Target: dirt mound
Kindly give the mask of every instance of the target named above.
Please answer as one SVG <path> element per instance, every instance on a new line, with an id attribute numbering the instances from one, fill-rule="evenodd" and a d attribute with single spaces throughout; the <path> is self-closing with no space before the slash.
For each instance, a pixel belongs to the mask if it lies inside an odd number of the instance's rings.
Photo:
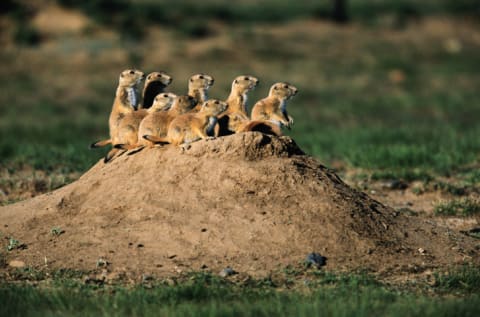
<path id="1" fill-rule="evenodd" d="M 107 164 L 100 161 L 77 181 L 56 191 L 0 209 L 0 219 L 4 237 L 13 237 L 28 247 L 8 252 L 7 262 L 15 259 L 37 268 L 56 268 L 95 269 L 99 259 L 107 261 L 109 270 L 147 272 L 160 276 L 187 270 L 211 269 L 216 272 L 228 266 L 246 274 L 261 275 L 289 264 L 298 264 L 311 252 L 317 252 L 327 257 L 327 269 L 346 269 L 364 267 L 377 271 L 434 267 L 478 259 L 471 238 L 450 231 L 429 220 L 402 215 L 348 186 L 331 171 L 303 153 L 290 137 L 273 137 L 254 132 L 196 142 L 184 150 L 171 146 L 144 150 L 134 155 L 124 155 Z M 50 232 L 56 226 L 65 232 L 55 236 Z"/>

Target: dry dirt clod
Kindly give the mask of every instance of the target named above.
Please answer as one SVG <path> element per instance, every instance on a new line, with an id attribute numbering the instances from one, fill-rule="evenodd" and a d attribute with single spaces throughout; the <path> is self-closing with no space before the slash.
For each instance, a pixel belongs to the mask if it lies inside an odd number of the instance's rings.
<path id="1" fill-rule="evenodd" d="M 237 272 L 231 268 L 229 267 L 227 267 L 223 269 L 219 274 L 219 276 L 224 278 L 232 275 L 237 274 Z"/>
<path id="2" fill-rule="evenodd" d="M 8 265 L 13 268 L 24 268 L 26 266 L 25 262 L 24 262 L 20 260 L 13 260 L 9 262 Z"/>
<path id="3" fill-rule="evenodd" d="M 142 283 L 146 283 L 152 281 L 153 281 L 154 277 L 152 275 L 148 274 L 142 274 Z"/>
<path id="4" fill-rule="evenodd" d="M 313 266 L 319 269 L 323 266 L 326 265 L 327 258 L 323 256 L 318 253 L 309 253 L 306 258 L 305 261 L 306 266 L 308 267 Z"/>
<path id="5" fill-rule="evenodd" d="M 103 258 L 99 258 L 96 263 L 96 267 L 98 268 L 99 267 L 106 267 L 110 264 L 107 260 Z"/>

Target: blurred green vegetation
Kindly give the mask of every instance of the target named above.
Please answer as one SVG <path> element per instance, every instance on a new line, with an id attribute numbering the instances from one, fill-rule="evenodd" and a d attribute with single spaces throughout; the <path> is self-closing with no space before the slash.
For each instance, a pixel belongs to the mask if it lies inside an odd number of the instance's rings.
<path id="1" fill-rule="evenodd" d="M 436 215 L 447 216 L 465 216 L 463 217 L 473 216 L 480 213 L 480 202 L 467 198 L 461 199 L 440 203 L 435 206 L 434 211 Z"/>
<path id="2" fill-rule="evenodd" d="M 228 24 L 263 23 L 282 23 L 292 20 L 307 18 L 336 20 L 334 13 L 332 0 L 316 1 L 312 0 L 294 1 L 283 0 L 237 1 L 233 4 L 218 0 L 209 0 L 197 1 L 191 0 L 179 1 L 157 0 L 55 0 L 62 6 L 81 10 L 98 23 L 112 27 L 120 32 L 125 38 L 138 40 L 144 37 L 146 27 L 155 24 L 176 29 L 179 33 L 190 37 L 199 38 L 205 37 L 214 32 L 205 22 L 212 20 L 221 21 Z M 480 17 L 480 9 L 476 0 L 427 0 L 423 1 L 405 0 L 346 0 L 345 11 L 346 21 L 360 21 L 374 25 L 386 15 L 390 17 L 394 26 L 401 28 L 405 26 L 409 19 L 417 19 L 424 16 L 439 15 L 467 15 L 476 18 Z M 15 17 L 19 22 L 16 38 L 17 43 L 34 45 L 38 43 L 38 34 L 28 24 L 28 18 L 32 12 L 32 6 L 28 6 L 17 0 L 4 0 L 0 6 L 0 14 L 9 14 Z"/>
<path id="3" fill-rule="evenodd" d="M 195 1 L 191 0 L 184 1 L 120 0 L 96 0 L 92 1 L 72 0 L 56 0 L 63 6 L 80 9 L 101 23 L 115 27 L 128 36 L 135 39 L 142 38 L 145 27 L 152 24 L 158 24 L 169 27 L 175 28 L 182 34 L 193 37 L 203 37 L 213 32 L 204 21 L 216 20 L 231 24 L 260 23 L 282 23 L 290 20 L 306 18 L 333 19 L 333 1 L 328 0 L 320 1 L 305 0 L 301 1 L 273 0 L 251 1 L 238 1 L 228 4 L 224 1 L 212 0 Z M 375 24 L 378 17 L 387 14 L 392 15 L 396 25 L 400 27 L 405 25 L 407 19 L 436 14 L 455 14 L 480 16 L 480 9 L 475 0 L 429 0 L 425 1 L 401 0 L 392 1 L 384 0 L 347 0 L 346 15 L 352 20 L 357 20 Z"/>

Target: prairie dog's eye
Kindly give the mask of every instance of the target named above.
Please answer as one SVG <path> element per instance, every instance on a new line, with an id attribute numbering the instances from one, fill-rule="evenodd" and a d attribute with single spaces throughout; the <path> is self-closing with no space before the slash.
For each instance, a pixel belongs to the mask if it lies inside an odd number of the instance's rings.
<path id="1" fill-rule="evenodd" d="M 200 74 L 199 79 L 204 79 L 204 77 L 205 76 L 201 75 Z"/>
<path id="2" fill-rule="evenodd" d="M 168 97 L 168 94 L 164 94 L 163 97 L 166 98 Z"/>
<path id="3" fill-rule="evenodd" d="M 217 100 L 216 99 L 215 104 L 219 104 L 219 101 Z"/>
<path id="4" fill-rule="evenodd" d="M 131 70 L 129 73 L 133 75 L 134 73 L 135 75 L 135 71 Z"/>
<path id="5" fill-rule="evenodd" d="M 246 81 L 250 80 L 249 79 L 249 77 L 245 76 L 244 79 Z"/>
<path id="6" fill-rule="evenodd" d="M 287 89 L 288 89 L 288 85 L 284 85 L 284 88 Z"/>
<path id="7" fill-rule="evenodd" d="M 278 86 L 274 86 L 274 90 L 277 90 L 278 88 Z"/>
<path id="8" fill-rule="evenodd" d="M 157 77 L 162 77 L 162 74 L 157 74 Z"/>

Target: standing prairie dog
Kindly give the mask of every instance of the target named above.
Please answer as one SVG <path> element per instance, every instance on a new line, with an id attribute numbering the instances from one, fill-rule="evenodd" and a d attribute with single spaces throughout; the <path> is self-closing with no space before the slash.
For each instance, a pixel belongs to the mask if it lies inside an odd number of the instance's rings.
<path id="1" fill-rule="evenodd" d="M 139 103 L 140 95 L 140 85 L 144 77 L 144 73 L 138 70 L 130 69 L 122 71 L 119 77 L 119 83 L 117 87 L 115 97 L 109 119 L 109 128 L 110 138 L 106 140 L 98 141 L 92 144 L 91 143 L 91 148 L 101 147 L 110 144 L 115 144 L 115 143 L 119 136 L 119 128 L 120 124 L 127 114 L 134 113 Z M 108 157 L 112 157 L 119 150 L 113 149 L 105 156 L 105 161 L 108 161 Z"/>
<path id="2" fill-rule="evenodd" d="M 197 105 L 192 111 L 198 112 L 203 104 L 208 98 L 208 91 L 214 83 L 214 78 L 211 76 L 206 74 L 200 73 L 201 74 L 196 74 L 190 77 L 188 85 L 188 95 L 193 97 L 196 99 Z"/>
<path id="3" fill-rule="evenodd" d="M 252 109 L 251 117 L 252 121 L 249 122 L 240 129 L 241 132 L 248 131 L 255 131 L 268 132 L 270 130 L 272 134 L 281 135 L 281 127 L 286 126 L 289 130 L 293 123 L 293 118 L 287 114 L 286 103 L 289 99 L 297 94 L 298 90 L 295 86 L 285 82 L 279 82 L 271 86 L 269 93 L 267 97 L 257 102 Z"/>
<path id="4" fill-rule="evenodd" d="M 139 108 L 147 109 L 151 107 L 153 103 L 156 96 L 164 91 L 167 86 L 170 85 L 173 80 L 171 76 L 161 70 L 160 72 L 152 72 L 146 77 L 142 95 L 143 95 L 143 102 Z"/>
<path id="5" fill-rule="evenodd" d="M 226 110 L 230 106 L 225 102 L 213 99 L 212 99 L 205 102 L 198 113 L 187 113 L 179 116 L 172 121 L 169 126 L 167 136 L 165 137 L 158 137 L 150 135 L 144 135 L 143 138 L 154 143 L 170 143 L 175 145 L 186 144 L 202 139 L 206 139 L 209 138 L 208 132 L 213 129 L 217 120 L 217 116 Z"/>
<path id="6" fill-rule="evenodd" d="M 259 81 L 256 77 L 250 76 L 238 76 L 233 80 L 230 94 L 226 101 L 228 105 L 227 111 L 218 118 L 218 127 L 215 128 L 215 135 L 219 136 L 232 134 L 238 131 L 249 119 L 247 112 L 247 99 L 248 101 L 247 93 L 254 89 L 258 85 Z"/>
<path id="7" fill-rule="evenodd" d="M 167 111 L 150 111 L 142 120 L 139 125 L 137 137 L 137 142 L 131 143 L 116 144 L 115 147 L 117 148 L 126 150 L 135 149 L 135 151 L 128 154 L 133 154 L 138 152 L 146 146 L 152 147 L 156 144 L 141 137 L 144 135 L 150 135 L 156 137 L 166 137 L 170 123 L 177 117 L 190 111 L 191 111 L 196 104 L 195 98 L 187 95 L 181 96 L 177 96 L 172 93 L 159 94 L 155 99 L 154 105 L 152 108 L 156 105 L 160 106 L 164 109 L 168 107 Z"/>

